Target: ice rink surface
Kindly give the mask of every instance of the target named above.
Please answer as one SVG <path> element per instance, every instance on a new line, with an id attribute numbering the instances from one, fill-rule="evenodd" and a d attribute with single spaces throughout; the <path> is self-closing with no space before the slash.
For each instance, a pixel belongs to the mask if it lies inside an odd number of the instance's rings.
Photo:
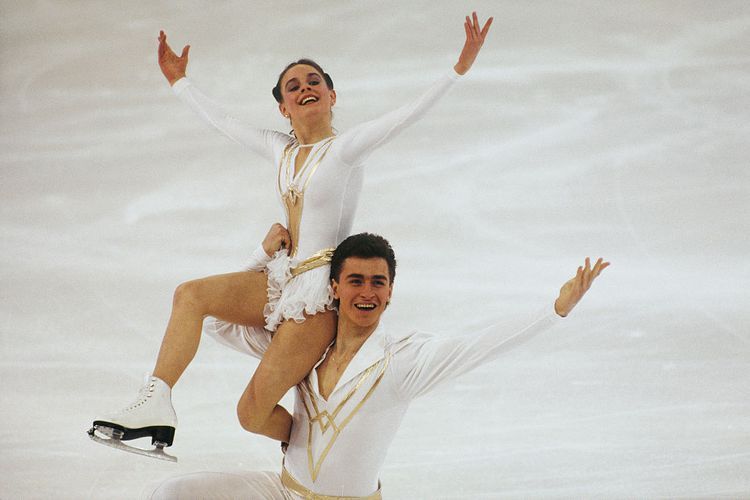
<path id="1" fill-rule="evenodd" d="M 153 364 L 176 284 L 191 278 L 237 270 L 271 224 L 283 216 L 274 195 L 275 169 L 206 127 L 172 95 L 156 64 L 156 36 L 163 27 L 176 48 L 192 44 L 189 74 L 202 89 L 249 123 L 287 131 L 269 91 L 285 63 L 303 56 L 315 57 L 333 77 L 338 93 L 334 124 L 340 131 L 408 102 L 454 64 L 463 40 L 462 18 L 473 9 L 497 19 L 474 69 L 422 121 L 371 156 L 354 230 L 378 232 L 392 240 L 401 266 L 387 322 L 439 332 L 465 331 L 549 303 L 585 256 L 604 256 L 613 263 L 573 314 L 558 327 L 500 359 L 415 402 L 392 447 L 381 476 L 386 499 L 750 497 L 750 4 L 745 1 L 478 1 L 350 2 L 320 1 L 0 1 L 0 107 L 1 111 L 0 190 L 0 318 L 0 498 L 133 498 L 168 476 L 200 470 L 278 469 L 281 457 L 275 442 L 242 432 L 234 416 L 235 404 L 256 363 L 207 339 L 173 395 L 181 425 L 171 452 L 180 457 L 177 465 L 118 452 L 92 443 L 84 433 L 96 414 L 126 405 Z"/>

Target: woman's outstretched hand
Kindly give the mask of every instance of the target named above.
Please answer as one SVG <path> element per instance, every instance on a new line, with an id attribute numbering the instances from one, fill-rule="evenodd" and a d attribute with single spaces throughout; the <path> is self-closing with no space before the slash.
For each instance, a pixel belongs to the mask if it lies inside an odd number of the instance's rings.
<path id="1" fill-rule="evenodd" d="M 185 77 L 188 60 L 188 55 L 190 46 L 186 45 L 183 49 L 181 55 L 178 57 L 167 43 L 166 38 L 166 34 L 161 30 L 158 39 L 159 43 L 158 50 L 158 62 L 162 72 L 171 85 L 181 78 Z"/>
<path id="2" fill-rule="evenodd" d="M 554 306 L 557 314 L 563 317 L 567 316 L 588 290 L 596 277 L 598 277 L 602 270 L 609 266 L 610 262 L 604 262 L 602 258 L 598 259 L 593 267 L 590 266 L 590 260 L 587 256 L 585 260 L 585 265 L 579 267 L 575 276 L 563 285 Z"/>
<path id="3" fill-rule="evenodd" d="M 464 24 L 466 35 L 466 40 L 458 61 L 454 67 L 456 73 L 462 75 L 469 71 L 475 60 L 484 42 L 493 20 L 492 16 L 485 22 L 484 26 L 480 29 L 480 24 L 476 12 L 472 12 L 472 17 L 466 16 Z"/>

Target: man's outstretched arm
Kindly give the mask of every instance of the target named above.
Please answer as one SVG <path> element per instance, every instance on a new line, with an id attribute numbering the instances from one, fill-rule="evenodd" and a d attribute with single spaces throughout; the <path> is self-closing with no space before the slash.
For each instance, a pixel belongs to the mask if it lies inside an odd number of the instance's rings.
<path id="1" fill-rule="evenodd" d="M 576 275 L 562 286 L 559 296 L 555 302 L 555 311 L 559 316 L 564 317 L 568 315 L 588 290 L 593 282 L 605 268 L 609 266 L 610 262 L 604 262 L 602 258 L 598 259 L 593 267 L 590 266 L 590 260 L 587 256 L 584 266 L 579 266 Z"/>
<path id="2" fill-rule="evenodd" d="M 516 318 L 512 320 L 493 325 L 480 331 L 468 332 L 461 335 L 443 337 L 423 334 L 415 334 L 410 343 L 398 353 L 398 362 L 393 366 L 400 384 L 400 391 L 403 397 L 412 398 L 427 392 L 443 381 L 456 377 L 492 360 L 526 342 L 548 329 L 563 317 L 568 315 L 589 289 L 594 281 L 609 264 L 600 258 L 592 268 L 588 257 L 584 265 L 579 267 L 575 275 L 562 286 L 558 297 L 554 304 L 554 308 L 550 305 L 536 315 Z"/>

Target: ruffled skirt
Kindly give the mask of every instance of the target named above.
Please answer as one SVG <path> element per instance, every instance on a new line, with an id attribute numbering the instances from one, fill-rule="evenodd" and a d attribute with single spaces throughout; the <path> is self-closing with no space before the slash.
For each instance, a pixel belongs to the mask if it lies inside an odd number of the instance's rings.
<path id="1" fill-rule="evenodd" d="M 254 338 L 264 334 L 258 330 L 265 330 L 265 336 L 272 334 L 286 319 L 301 323 L 305 320 L 305 314 L 310 315 L 334 309 L 332 291 L 330 285 L 330 265 L 326 264 L 295 276 L 291 275 L 291 269 L 298 264 L 299 260 L 290 258 L 285 251 L 279 251 L 265 267 L 253 270 L 266 272 L 267 276 L 267 293 L 268 301 L 264 308 L 265 328 L 251 327 L 231 323 L 215 318 L 209 318 L 204 328 L 204 332 L 219 342 L 241 352 L 259 357 L 259 353 L 253 348 Z"/>
<path id="2" fill-rule="evenodd" d="M 290 270 L 298 263 L 299 259 L 292 259 L 283 251 L 278 251 L 266 266 L 268 285 L 267 291 L 268 301 L 264 308 L 264 316 L 266 320 L 265 328 L 272 332 L 284 321 L 293 320 L 301 324 L 305 319 L 305 314 L 311 315 L 331 309 L 333 301 L 332 292 L 330 285 L 330 265 L 323 265 L 293 277 Z"/>

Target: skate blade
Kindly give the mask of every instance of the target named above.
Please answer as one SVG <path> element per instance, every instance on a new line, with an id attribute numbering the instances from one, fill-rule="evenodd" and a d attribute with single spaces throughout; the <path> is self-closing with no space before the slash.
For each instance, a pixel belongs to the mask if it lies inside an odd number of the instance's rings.
<path id="1" fill-rule="evenodd" d="M 156 448 L 151 450 L 145 450 L 137 447 L 126 445 L 120 440 L 114 437 L 100 437 L 97 432 L 104 434 L 106 436 L 110 435 L 112 429 L 106 428 L 101 428 L 97 425 L 86 432 L 90 438 L 97 443 L 131 453 L 157 459 L 173 462 L 178 462 L 177 457 L 167 454 L 163 449 L 163 445 L 156 444 Z"/>

